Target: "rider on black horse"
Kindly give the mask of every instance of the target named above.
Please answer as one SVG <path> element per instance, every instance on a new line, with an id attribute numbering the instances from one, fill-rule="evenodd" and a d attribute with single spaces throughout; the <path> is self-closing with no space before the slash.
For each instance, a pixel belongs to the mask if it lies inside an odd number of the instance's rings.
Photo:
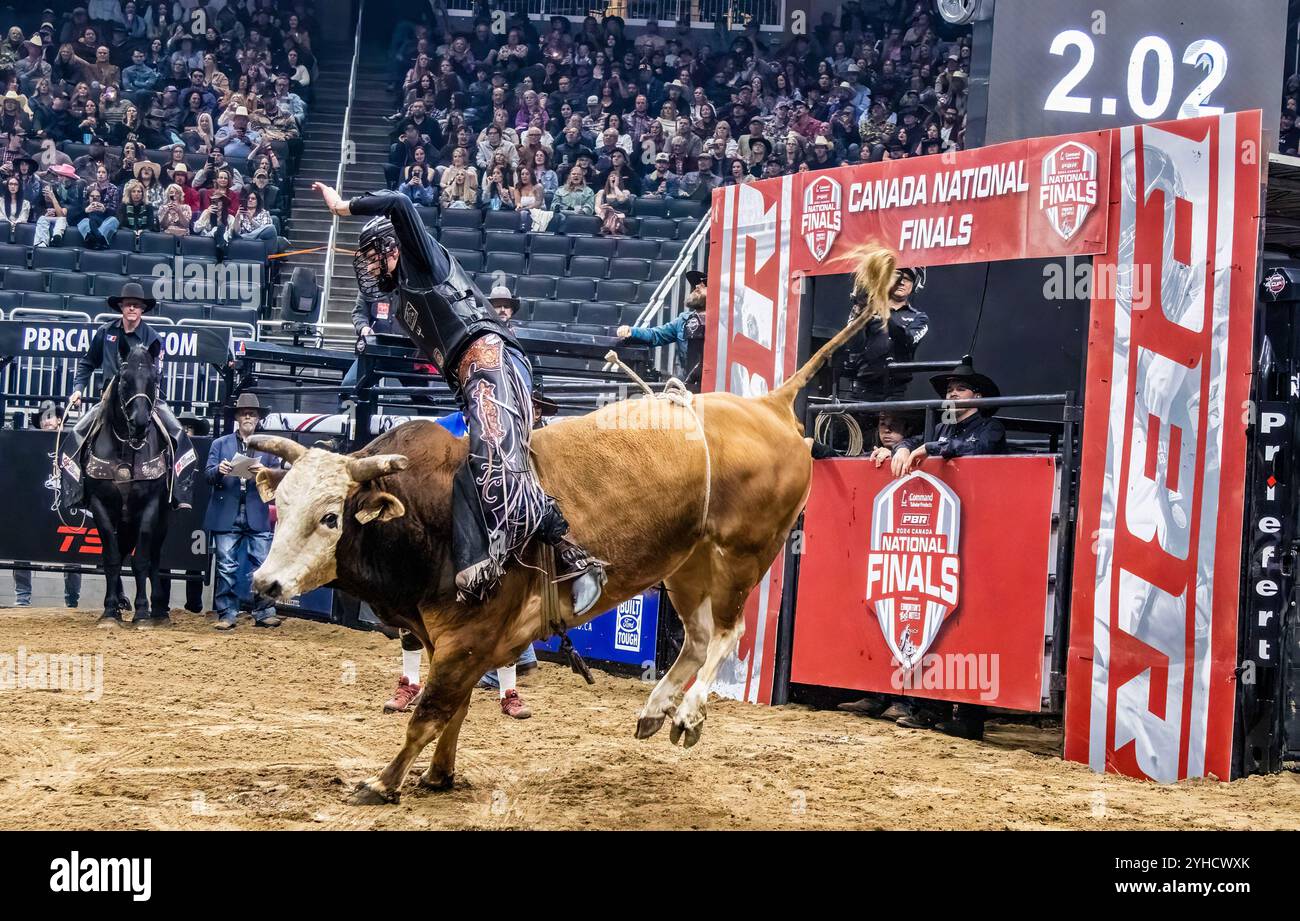
<path id="1" fill-rule="evenodd" d="M 86 355 L 79 359 L 68 404 L 69 409 L 76 407 L 82 400 L 94 371 L 101 371 L 106 386 L 117 375 L 124 352 L 118 340 L 125 340 L 129 347 L 142 346 L 147 350 L 159 342 L 157 365 L 160 374 L 162 361 L 161 341 L 158 335 L 143 319 L 143 315 L 155 307 L 157 301 L 146 296 L 139 283 L 127 282 L 120 295 L 107 298 L 108 305 L 120 312 L 120 318 L 106 323 L 95 332 Z M 103 413 L 103 403 L 95 403 L 78 422 L 67 444 L 62 448 L 60 462 L 63 469 L 63 503 L 66 508 L 76 508 L 80 503 L 83 493 L 80 473 L 84 466 L 78 458 L 80 448 L 88 442 Z M 154 417 L 171 443 L 172 464 L 186 457 L 189 442 L 178 421 L 161 398 L 153 406 Z M 177 469 L 172 494 L 173 505 L 182 508 L 190 507 L 192 477 Z M 64 458 L 73 458 L 73 463 L 64 462 Z"/>
<path id="2" fill-rule="evenodd" d="M 544 492 L 530 464 L 529 443 L 533 420 L 531 370 L 521 346 L 456 259 L 427 232 L 412 202 L 402 195 L 384 191 L 343 200 L 332 187 L 315 182 L 332 214 L 374 216 L 362 229 L 353 264 L 361 293 L 374 299 L 382 292 L 401 291 L 401 306 L 396 317 L 417 345 L 430 357 L 463 407 L 470 442 L 469 457 L 453 478 L 453 558 L 458 598 L 471 602 L 484 602 L 496 587 L 510 558 L 520 553 L 534 535 L 554 547 L 558 580 L 571 580 L 574 613 L 583 613 L 597 601 L 604 583 L 603 566 L 565 536 L 568 526 L 552 498 Z"/>

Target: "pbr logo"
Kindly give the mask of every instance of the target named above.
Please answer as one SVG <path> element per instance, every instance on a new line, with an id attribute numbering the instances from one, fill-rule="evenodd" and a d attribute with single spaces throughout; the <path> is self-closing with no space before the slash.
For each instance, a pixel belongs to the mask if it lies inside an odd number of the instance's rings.
<path id="1" fill-rule="evenodd" d="M 874 611 L 887 643 L 898 664 L 909 669 L 920 663 L 945 621 L 958 604 L 960 514 L 960 500 L 946 484 L 928 474 L 918 471 L 881 489 L 873 501 L 872 534 L 867 566 L 866 604 Z"/>
<path id="2" fill-rule="evenodd" d="M 841 229 L 841 185 L 835 180 L 826 176 L 821 176 L 810 182 L 805 191 L 801 230 L 813 259 L 819 263 L 824 261 Z"/>
<path id="3" fill-rule="evenodd" d="M 1069 141 L 1059 146 L 1044 157 L 1042 169 L 1042 184 L 1039 192 L 1040 206 L 1052 227 L 1062 239 L 1067 241 L 1079 230 L 1090 210 L 1098 203 L 1097 154 L 1090 148 L 1076 141 Z"/>
<path id="4" fill-rule="evenodd" d="M 1285 289 L 1287 285 L 1287 279 L 1281 272 L 1275 269 L 1264 281 L 1264 285 L 1266 289 L 1272 297 L 1277 298 Z"/>
<path id="5" fill-rule="evenodd" d="M 618 605 L 616 612 L 617 622 L 615 631 L 614 648 L 621 650 L 636 652 L 641 648 L 642 615 L 644 602 L 644 595 L 638 595 Z"/>

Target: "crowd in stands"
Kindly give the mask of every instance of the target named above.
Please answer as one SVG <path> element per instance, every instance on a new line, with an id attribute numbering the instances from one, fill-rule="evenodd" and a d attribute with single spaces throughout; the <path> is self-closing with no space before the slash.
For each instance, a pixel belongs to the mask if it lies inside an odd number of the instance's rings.
<path id="1" fill-rule="evenodd" d="M 907 0 L 847 0 L 838 13 L 826 12 L 807 35 L 769 36 L 752 23 L 740 31 L 692 28 L 687 22 L 664 30 L 654 22 L 632 35 L 618 16 L 588 17 L 578 26 L 562 15 L 538 24 L 518 12 L 508 18 L 503 35 L 493 30 L 489 5 L 477 2 L 471 19 L 454 20 L 443 10 L 437 18 L 403 23 L 395 32 L 388 57 L 396 110 L 387 173 L 389 184 L 419 205 L 451 210 L 519 211 L 521 230 L 563 229 L 570 215 L 593 216 L 605 235 L 622 235 L 635 200 L 689 200 L 707 205 L 713 189 L 805 170 L 942 153 L 962 148 L 971 45 L 969 29 L 949 27 L 931 13 L 930 3 Z"/>
<path id="2" fill-rule="evenodd" d="M 221 260 L 233 242 L 246 239 L 274 247 L 290 198 L 289 164 L 296 160 L 317 64 L 312 52 L 313 14 L 308 3 L 265 0 L 92 0 L 87 7 L 35 10 L 0 35 L 0 240 L 37 248 L 68 247 L 166 253 L 167 247 L 137 245 L 143 234 L 211 238 L 212 244 L 191 250 Z"/>

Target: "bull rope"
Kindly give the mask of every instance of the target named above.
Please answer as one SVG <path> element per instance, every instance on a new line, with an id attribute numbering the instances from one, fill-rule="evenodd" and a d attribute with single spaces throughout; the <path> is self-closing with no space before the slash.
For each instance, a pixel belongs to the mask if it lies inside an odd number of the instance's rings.
<path id="1" fill-rule="evenodd" d="M 678 377 L 672 377 L 667 381 L 661 393 L 654 392 L 635 371 L 622 361 L 615 351 L 611 349 L 606 353 L 605 360 L 619 368 L 650 398 L 667 400 L 685 408 L 691 415 L 699 432 L 704 448 L 705 472 L 705 490 L 701 513 L 700 525 L 702 534 L 707 532 L 707 525 L 711 499 L 711 453 L 704 428 L 694 406 L 694 395 Z"/>

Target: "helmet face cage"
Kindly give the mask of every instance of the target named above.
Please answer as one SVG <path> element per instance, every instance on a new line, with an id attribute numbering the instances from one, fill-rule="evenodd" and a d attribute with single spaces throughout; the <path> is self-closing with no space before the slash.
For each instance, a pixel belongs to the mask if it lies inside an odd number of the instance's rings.
<path id="1" fill-rule="evenodd" d="M 398 244 L 391 223 L 385 219 L 377 219 L 367 224 L 361 233 L 359 245 L 353 256 L 353 266 L 359 290 L 366 299 L 374 300 L 384 292 L 393 290 L 396 286 L 396 279 L 388 268 L 387 255 L 398 250 Z"/>

